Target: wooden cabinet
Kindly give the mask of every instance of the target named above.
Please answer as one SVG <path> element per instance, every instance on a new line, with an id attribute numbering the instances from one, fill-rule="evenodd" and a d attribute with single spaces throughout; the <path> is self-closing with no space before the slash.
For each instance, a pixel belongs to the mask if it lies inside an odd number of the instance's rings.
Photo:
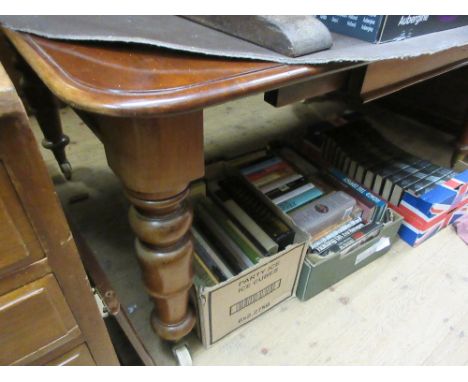
<path id="1" fill-rule="evenodd" d="M 83 344 L 57 358 L 51 361 L 46 364 L 48 366 L 92 366 L 96 365 L 86 345 Z"/>
<path id="2" fill-rule="evenodd" d="M 28 118 L 13 86 L 0 64 L 0 365 L 117 365 L 118 361 L 104 323 L 99 312 L 70 231 L 34 138 L 28 124 Z"/>
<path id="3" fill-rule="evenodd" d="M 0 364 L 25 364 L 39 358 L 54 349 L 81 335 L 79 328 L 65 299 L 53 275 L 49 274 L 44 277 L 12 291 L 0 297 L 0 352 Z"/>
<path id="4" fill-rule="evenodd" d="M 44 257 L 44 253 L 41 249 L 30 222 L 22 206 L 17 193 L 3 161 L 0 161 L 0 248 L 1 252 L 0 263 L 0 275 L 7 273 L 32 263 Z"/>

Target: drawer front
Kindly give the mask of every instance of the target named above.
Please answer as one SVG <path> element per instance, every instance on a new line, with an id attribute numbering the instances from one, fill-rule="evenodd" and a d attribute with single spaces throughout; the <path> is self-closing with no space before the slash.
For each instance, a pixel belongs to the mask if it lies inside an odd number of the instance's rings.
<path id="1" fill-rule="evenodd" d="M 51 274 L 0 297 L 0 365 L 17 364 L 27 364 L 54 349 L 80 336 L 80 331 L 60 289 L 55 279 Z"/>
<path id="2" fill-rule="evenodd" d="M 32 263 L 44 257 L 44 253 L 42 249 L 15 187 L 15 182 L 10 176 L 5 166 L 3 161 L 0 160 L 0 276 L 3 274 Z M 31 193 L 35 190 L 29 190 Z"/>
<path id="3" fill-rule="evenodd" d="M 96 365 L 86 345 L 83 344 L 66 353 L 50 362 L 47 363 L 46 366 L 94 366 Z"/>

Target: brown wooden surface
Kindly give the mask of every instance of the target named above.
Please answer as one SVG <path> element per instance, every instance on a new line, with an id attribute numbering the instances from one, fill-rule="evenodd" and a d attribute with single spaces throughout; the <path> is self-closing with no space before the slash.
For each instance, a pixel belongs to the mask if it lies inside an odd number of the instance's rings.
<path id="1" fill-rule="evenodd" d="M 15 179 L 8 173 L 5 162 L 0 159 L 0 248 L 2 255 L 0 258 L 0 275 L 4 275 L 34 262 L 44 257 L 43 251 L 31 225 L 26 212 L 23 207 L 14 186 Z"/>
<path id="2" fill-rule="evenodd" d="M 189 182 L 204 176 L 203 133 L 203 116 L 200 112 L 169 117 L 137 119 L 98 116 L 93 119 L 93 130 L 98 130 L 104 145 L 109 165 L 122 182 L 127 196 L 132 204 L 129 215 L 130 224 L 137 237 L 136 250 L 141 267 L 146 288 L 156 307 L 151 319 L 154 330 L 163 338 L 169 340 L 178 340 L 191 331 L 195 322 L 194 314 L 188 307 L 188 299 L 192 281 L 191 261 L 193 248 L 189 232 L 192 221 L 192 212 L 185 199 L 188 193 Z"/>
<path id="3" fill-rule="evenodd" d="M 96 365 L 86 345 L 82 344 L 68 352 L 57 358 L 47 363 L 46 366 L 92 366 Z"/>
<path id="4" fill-rule="evenodd" d="M 397 59 L 373 62 L 368 65 L 362 87 L 360 91 L 361 95 L 361 99 L 365 102 L 370 101 L 395 92 L 409 86 L 468 64 L 468 46 L 453 48 L 440 52 L 408 59 Z"/>
<path id="5" fill-rule="evenodd" d="M 0 225 L 3 235 L 10 233 L 0 244 L 0 258 L 8 259 L 0 275 L 0 292 L 5 293 L 1 297 L 5 312 L 12 306 L 18 306 L 19 311 L 5 315 L 0 328 L 0 335 L 5 342 L 0 347 L 3 354 L 9 354 L 0 363 L 10 362 L 33 363 L 47 358 L 49 352 L 64 350 L 68 342 L 74 346 L 80 344 L 72 341 L 86 341 L 97 364 L 119 364 L 93 296 L 72 237 L 40 153 L 28 124 L 28 118 L 12 84 L 0 65 L 0 165 L 0 195 L 3 217 Z M 43 320 L 50 321 L 50 331 L 65 327 L 67 332 L 61 337 L 39 347 L 36 352 L 23 354 L 30 346 L 35 347 L 34 336 L 47 335 L 48 331 L 39 325 L 30 327 L 38 314 L 38 319 L 49 313 L 53 315 Z M 52 277 L 56 282 L 57 288 L 49 287 L 48 283 L 41 284 L 31 292 L 33 296 L 47 296 L 38 300 L 18 291 L 24 284 L 36 286 L 37 280 L 48 280 Z M 72 311 L 74 326 L 70 329 L 68 324 L 59 325 L 61 321 L 57 317 L 64 310 L 63 306 Z M 22 316 L 29 316 L 32 322 L 21 323 Z M 15 352 L 15 347 L 23 349 L 21 354 Z M 25 330 L 34 334 L 21 335 Z M 11 357 L 21 357 L 14 361 Z M 69 322 L 67 317 L 64 322 Z"/>
<path id="6" fill-rule="evenodd" d="M 348 80 L 349 73 L 345 71 L 339 71 L 335 73 L 328 73 L 322 76 L 318 76 L 308 81 L 303 82 L 267 92 L 265 94 L 264 98 L 266 102 L 276 107 L 280 107 L 301 101 L 306 99 L 324 95 L 331 92 L 345 88 Z"/>
<path id="7" fill-rule="evenodd" d="M 168 50 L 138 45 L 112 44 L 96 44 L 50 40 L 31 35 L 4 30 L 9 39 L 48 87 L 61 99 L 79 109 L 96 113 L 119 116 L 140 115 L 156 115 L 192 111 L 251 94 L 262 92 L 291 84 L 325 72 L 351 66 L 350 64 L 319 66 L 289 65 L 267 62 L 225 59 L 193 54 L 182 54 Z"/>
<path id="8" fill-rule="evenodd" d="M 53 276 L 48 275 L 43 278 L 26 285 L 0 297 L 0 364 L 26 364 L 68 341 L 81 335 L 77 324 L 56 281 Z"/>
<path id="9" fill-rule="evenodd" d="M 43 147 L 52 151 L 59 165 L 62 172 L 67 179 L 71 179 L 71 166 L 66 157 L 65 148 L 69 143 L 69 137 L 63 133 L 59 111 L 59 101 L 44 84 L 20 55 L 16 60 L 17 61 L 16 68 L 23 73 L 23 79 L 21 88 L 28 105 L 33 108 L 35 116 L 44 136 L 42 143 Z"/>
<path id="10" fill-rule="evenodd" d="M 10 273 L 0 277 L 0 295 L 7 293 L 15 289 L 19 286 L 24 285 L 35 280 L 40 278 L 52 272 L 49 264 L 47 258 L 44 258 L 32 264 L 27 266 L 19 271 Z M 0 248 L 0 253 L 4 254 Z"/>
<path id="11" fill-rule="evenodd" d="M 132 324 L 125 306 L 121 306 L 120 298 L 107 275 L 97 260 L 96 253 L 90 247 L 73 220 L 72 216 L 67 216 L 83 263 L 86 270 L 93 282 L 96 289 L 100 294 L 110 314 L 114 317 L 141 360 L 145 366 L 155 366 L 156 364 L 152 358 L 148 350 L 144 345 L 135 328 Z"/>

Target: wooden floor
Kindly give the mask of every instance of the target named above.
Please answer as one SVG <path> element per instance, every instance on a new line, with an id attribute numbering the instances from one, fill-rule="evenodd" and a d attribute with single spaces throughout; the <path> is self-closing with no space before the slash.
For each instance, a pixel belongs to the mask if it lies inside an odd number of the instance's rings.
<path id="1" fill-rule="evenodd" d="M 388 254 L 307 302 L 292 299 L 280 305 L 206 350 L 194 335 L 189 338 L 194 364 L 201 365 L 468 365 L 468 249 L 450 227 L 419 247 L 414 249 L 399 240 Z M 173 359 L 167 346 L 152 333 L 148 323 L 151 304 L 143 291 L 138 268 L 132 249 L 133 240 L 126 219 L 127 203 L 115 178 L 107 166 L 102 146 L 70 109 L 63 109 L 62 114 L 65 132 L 72 138 L 67 154 L 74 169 L 72 182 L 64 181 L 51 154 L 42 150 L 62 203 L 96 253 L 101 265 L 109 275 L 133 323 L 143 339 L 145 346 L 157 364 L 174 364 Z M 213 159 L 224 153 L 246 151 L 262 145 L 274 137 L 292 134 L 317 119 L 341 109 L 340 105 L 329 103 L 298 105 L 277 109 L 265 104 L 259 96 L 208 109 L 205 113 L 205 139 L 207 159 Z M 451 137 L 429 128 L 374 108 L 368 108 L 369 113 L 382 132 L 404 148 L 442 165 L 449 165 Z M 42 137 L 33 120 L 35 135 Z"/>

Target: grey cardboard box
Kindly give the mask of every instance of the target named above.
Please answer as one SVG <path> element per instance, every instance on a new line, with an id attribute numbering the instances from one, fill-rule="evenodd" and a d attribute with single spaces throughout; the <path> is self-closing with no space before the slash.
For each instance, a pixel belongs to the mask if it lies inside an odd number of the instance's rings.
<path id="1" fill-rule="evenodd" d="M 294 242 L 281 252 L 263 259 L 252 267 L 225 281 L 211 287 L 207 287 L 201 282 L 203 278 L 195 276 L 194 281 L 194 292 L 191 297 L 196 306 L 198 323 L 197 332 L 205 347 L 209 347 L 232 332 L 286 300 L 295 296 L 301 267 L 304 261 L 308 236 L 292 224 L 288 224 L 296 233 Z M 222 162 L 218 162 L 206 168 L 206 179 L 212 179 L 229 170 L 229 166 Z M 197 195 L 205 195 L 204 185 L 199 182 L 192 186 L 192 202 L 196 203 Z"/>
<path id="2" fill-rule="evenodd" d="M 366 243 L 345 255 L 336 254 L 332 257 L 323 262 L 315 263 L 311 256 L 306 255 L 299 279 L 299 284 L 296 291 L 296 296 L 303 301 L 307 300 L 329 287 L 388 252 L 391 246 L 398 238 L 397 234 L 403 220 L 402 216 L 398 214 L 393 210 L 389 210 L 392 216 L 389 222 L 385 223 L 379 235 Z"/>

